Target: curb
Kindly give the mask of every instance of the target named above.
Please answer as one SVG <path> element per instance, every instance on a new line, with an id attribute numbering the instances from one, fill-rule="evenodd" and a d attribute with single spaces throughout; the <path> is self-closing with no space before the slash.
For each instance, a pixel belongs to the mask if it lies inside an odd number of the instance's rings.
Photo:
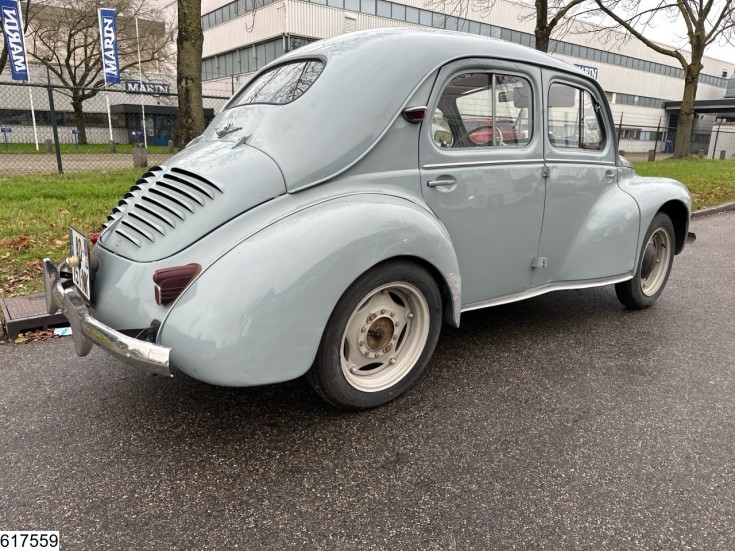
<path id="1" fill-rule="evenodd" d="M 691 218 L 693 219 L 697 219 L 708 216 L 725 212 L 735 211 L 735 202 L 729 202 L 717 206 L 700 209 L 693 212 Z"/>

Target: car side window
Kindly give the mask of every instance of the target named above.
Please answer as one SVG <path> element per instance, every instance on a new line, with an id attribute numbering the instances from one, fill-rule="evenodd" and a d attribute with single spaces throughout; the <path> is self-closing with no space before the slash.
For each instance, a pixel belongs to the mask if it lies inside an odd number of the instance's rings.
<path id="1" fill-rule="evenodd" d="M 571 148 L 591 150 L 603 150 L 605 143 L 605 136 L 600 105 L 588 91 L 569 85 L 557 83 L 552 83 L 549 89 L 548 102 L 548 135 L 550 143 L 557 148 Z"/>
<path id="2" fill-rule="evenodd" d="M 432 119 L 432 136 L 436 145 L 442 148 L 521 147 L 528 144 L 532 136 L 532 90 L 529 80 L 519 76 L 494 73 L 466 73 L 454 77 L 443 90 Z"/>

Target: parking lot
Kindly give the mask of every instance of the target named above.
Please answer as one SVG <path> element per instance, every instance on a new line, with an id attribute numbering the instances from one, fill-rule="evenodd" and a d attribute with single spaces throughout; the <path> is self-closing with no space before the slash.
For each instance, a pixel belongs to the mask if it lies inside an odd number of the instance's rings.
<path id="1" fill-rule="evenodd" d="M 71 339 L 0 347 L 0 528 L 6 530 L 59 530 L 65 549 L 727 549 L 735 549 L 735 357 L 734 286 L 735 214 L 721 214 L 692 222 L 699 241 L 676 258 L 669 285 L 655 308 L 637 312 L 623 311 L 612 288 L 554 293 L 523 302 L 463 315 L 461 329 L 445 328 L 425 377 L 405 396 L 377 410 L 358 414 L 339 413 L 320 401 L 303 380 L 261 388 L 231 389 L 208 386 L 183 376 L 168 380 L 140 375 L 95 349 L 87 358 L 76 358 Z"/>

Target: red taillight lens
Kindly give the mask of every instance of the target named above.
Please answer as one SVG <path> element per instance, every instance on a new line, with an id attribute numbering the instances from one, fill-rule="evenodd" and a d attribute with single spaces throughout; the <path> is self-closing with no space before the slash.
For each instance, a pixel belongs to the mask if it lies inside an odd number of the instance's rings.
<path id="1" fill-rule="evenodd" d="M 420 123 L 425 118 L 427 107 L 423 106 L 419 107 L 408 108 L 403 111 L 403 117 L 409 122 L 416 124 Z"/>
<path id="2" fill-rule="evenodd" d="M 94 245 L 96 244 L 100 236 L 100 232 L 98 232 L 90 234 L 89 238 L 90 242 Z"/>
<path id="3" fill-rule="evenodd" d="M 157 304 L 166 305 L 174 301 L 201 270 L 201 265 L 194 263 L 188 264 L 189 265 L 161 269 L 156 271 L 153 276 L 155 300 Z"/>

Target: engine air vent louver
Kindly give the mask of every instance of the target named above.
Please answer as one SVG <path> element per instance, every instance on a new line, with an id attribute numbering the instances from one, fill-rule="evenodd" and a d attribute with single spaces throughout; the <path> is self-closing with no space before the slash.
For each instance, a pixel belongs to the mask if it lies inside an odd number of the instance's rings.
<path id="1" fill-rule="evenodd" d="M 193 216 L 224 191 L 220 186 L 196 174 L 180 168 L 173 168 L 165 170 L 160 167 L 153 167 L 136 182 L 113 209 L 103 229 L 109 228 L 113 235 L 117 235 L 139 248 L 143 247 L 146 243 L 154 243 L 163 238 L 180 224 Z"/>

